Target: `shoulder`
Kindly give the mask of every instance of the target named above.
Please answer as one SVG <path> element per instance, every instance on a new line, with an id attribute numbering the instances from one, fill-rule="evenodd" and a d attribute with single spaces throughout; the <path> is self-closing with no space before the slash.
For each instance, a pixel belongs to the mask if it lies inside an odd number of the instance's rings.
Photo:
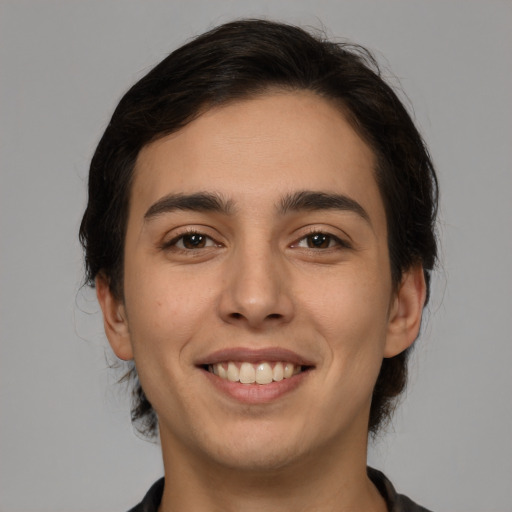
<path id="1" fill-rule="evenodd" d="M 384 498 L 387 504 L 389 512 L 430 512 L 429 510 L 417 504 L 406 496 L 397 493 L 394 487 L 387 477 L 381 472 L 372 468 L 368 467 L 367 471 L 369 477 Z"/>
<path id="2" fill-rule="evenodd" d="M 164 477 L 155 482 L 149 490 L 141 502 L 130 510 L 129 512 L 157 512 L 162 498 L 164 486 Z"/>

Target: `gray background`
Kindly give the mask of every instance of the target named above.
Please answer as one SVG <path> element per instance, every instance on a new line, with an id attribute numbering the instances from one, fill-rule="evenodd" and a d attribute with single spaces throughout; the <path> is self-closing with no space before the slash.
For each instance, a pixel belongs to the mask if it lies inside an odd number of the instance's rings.
<path id="1" fill-rule="evenodd" d="M 125 390 L 115 383 L 117 373 L 108 368 L 100 316 L 92 293 L 80 290 L 81 254 L 76 235 L 84 203 L 88 161 L 118 99 L 128 86 L 187 38 L 219 23 L 241 16 L 265 16 L 318 27 L 323 23 L 330 34 L 354 40 L 375 50 L 381 62 L 392 69 L 406 92 L 438 168 L 442 190 L 441 231 L 443 267 L 435 279 L 433 302 L 411 365 L 411 381 L 407 395 L 388 432 L 371 448 L 370 461 L 388 474 L 398 489 L 435 511 L 512 511 L 512 335 L 511 209 L 512 117 L 512 3 L 508 1 L 309 1 L 60 1 L 0 1 L 0 124 L 1 206 L 0 511 L 122 511 L 135 504 L 162 471 L 158 447 L 135 437 L 131 429 Z"/>

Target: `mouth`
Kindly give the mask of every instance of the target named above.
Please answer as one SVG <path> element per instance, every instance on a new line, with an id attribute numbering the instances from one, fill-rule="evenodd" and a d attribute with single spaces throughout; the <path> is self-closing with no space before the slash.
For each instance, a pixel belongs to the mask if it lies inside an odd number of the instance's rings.
<path id="1" fill-rule="evenodd" d="M 253 363 L 246 361 L 227 361 L 203 366 L 204 369 L 222 379 L 233 383 L 267 385 L 273 382 L 279 382 L 285 379 L 289 379 L 294 376 L 312 369 L 310 366 L 302 365 L 298 365 L 291 362 L 281 361 L 277 362 L 269 361 L 261 361 L 257 363 Z"/>
<path id="2" fill-rule="evenodd" d="M 285 349 L 273 348 L 253 350 L 255 349 L 234 348 L 217 351 L 207 356 L 195 366 L 203 371 L 208 380 L 215 388 L 237 400 L 246 403 L 266 403 L 286 394 L 300 386 L 315 367 L 313 363 L 293 352 Z"/>

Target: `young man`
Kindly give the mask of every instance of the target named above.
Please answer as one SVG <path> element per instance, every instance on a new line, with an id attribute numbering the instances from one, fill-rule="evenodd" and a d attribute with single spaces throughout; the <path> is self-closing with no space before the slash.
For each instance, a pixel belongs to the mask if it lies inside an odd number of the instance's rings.
<path id="1" fill-rule="evenodd" d="M 374 62 L 364 49 L 318 40 L 297 27 L 257 20 L 229 23 L 203 35 L 174 52 L 137 83 L 121 100 L 91 162 L 88 204 L 81 226 L 89 283 L 95 283 L 109 341 L 118 358 L 135 362 L 131 372 L 135 383 L 132 416 L 144 433 L 160 436 L 166 473 L 134 511 L 283 511 L 422 511 L 421 507 L 396 492 L 383 474 L 366 467 L 367 439 L 391 413 L 393 400 L 405 387 L 407 351 L 418 335 L 436 252 L 434 227 L 437 204 L 437 182 L 429 156 L 413 123 L 393 91 L 380 78 Z"/>

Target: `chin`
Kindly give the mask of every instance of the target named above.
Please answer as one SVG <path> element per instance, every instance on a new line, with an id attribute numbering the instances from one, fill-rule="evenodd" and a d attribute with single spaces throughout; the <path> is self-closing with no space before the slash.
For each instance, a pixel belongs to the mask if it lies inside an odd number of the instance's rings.
<path id="1" fill-rule="evenodd" d="M 240 471 L 250 471 L 254 472 L 278 470 L 288 466 L 301 459 L 304 455 L 304 436 L 294 435 L 289 429 L 276 431 L 269 426 L 260 424 L 247 428 L 243 428 L 235 432 L 225 431 L 224 435 L 211 440 L 203 439 L 203 452 L 217 464 Z"/>
<path id="2" fill-rule="evenodd" d="M 263 472 L 274 472 L 283 469 L 292 465 L 300 460 L 302 454 L 298 453 L 296 449 L 286 449 L 281 446 L 277 451 L 275 446 L 246 446 L 238 448 L 225 449 L 217 453 L 215 458 L 217 463 L 225 467 L 242 472 L 250 472 L 254 473 Z"/>

